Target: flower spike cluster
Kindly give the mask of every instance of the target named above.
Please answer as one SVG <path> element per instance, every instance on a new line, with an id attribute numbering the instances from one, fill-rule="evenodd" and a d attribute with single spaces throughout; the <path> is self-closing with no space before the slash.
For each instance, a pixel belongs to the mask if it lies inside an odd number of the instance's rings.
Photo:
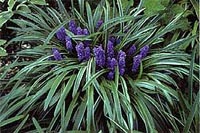
<path id="1" fill-rule="evenodd" d="M 112 80 L 114 79 L 115 75 L 115 69 L 117 65 L 118 67 L 120 77 L 121 76 L 125 75 L 124 74 L 132 71 L 134 73 L 133 74 L 137 72 L 141 63 L 142 59 L 146 57 L 148 53 L 149 49 L 149 46 L 147 45 L 144 46 L 138 50 L 137 49 L 135 45 L 132 45 L 126 49 L 124 48 L 118 51 L 115 50 L 115 46 L 119 44 L 120 44 L 122 38 L 121 37 L 109 36 L 109 38 L 107 44 L 105 44 L 105 50 L 102 46 L 102 44 L 96 45 L 95 47 L 90 45 L 92 42 L 89 40 L 79 41 L 75 42 L 66 34 L 66 30 L 63 26 L 57 31 L 56 35 L 57 39 L 61 41 L 65 46 L 66 50 L 69 51 L 69 54 L 73 54 L 75 52 L 77 56 L 78 61 L 81 62 L 87 61 L 92 57 L 90 56 L 94 56 L 97 68 L 98 69 L 108 69 L 107 78 L 107 79 Z M 87 36 L 90 34 L 87 28 L 85 28 L 77 27 L 75 20 L 71 20 L 68 25 L 68 30 L 72 32 L 74 35 Z M 59 61 L 63 59 L 63 58 L 58 49 L 53 47 L 52 51 L 54 59 Z M 99 20 L 96 25 L 96 31 L 103 24 L 103 20 Z M 129 68 L 128 62 L 131 58 L 132 62 L 132 66 L 133 67 Z M 139 54 L 135 54 L 139 52 Z"/>

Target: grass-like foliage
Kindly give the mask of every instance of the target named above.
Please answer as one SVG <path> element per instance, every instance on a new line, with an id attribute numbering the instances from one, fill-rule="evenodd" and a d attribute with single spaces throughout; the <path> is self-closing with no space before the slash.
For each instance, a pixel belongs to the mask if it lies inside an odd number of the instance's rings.
<path id="1" fill-rule="evenodd" d="M 2 80 L 1 90 L 0 105 L 0 126 L 2 131 L 9 132 L 29 131 L 48 132 L 52 131 L 59 132 L 81 130 L 89 132 L 133 132 L 137 130 L 145 132 L 160 132 L 164 131 L 168 132 L 173 131 L 180 132 L 184 127 L 184 121 L 177 119 L 171 110 L 177 106 L 180 100 L 179 87 L 177 78 L 192 77 L 192 82 L 199 81 L 197 75 L 199 67 L 195 62 L 191 63 L 193 56 L 184 52 L 182 48 L 185 44 L 194 40 L 196 36 L 193 36 L 172 41 L 170 44 L 164 45 L 164 36 L 168 33 L 173 31 L 181 27 L 177 21 L 181 18 L 182 14 L 178 14 L 170 23 L 164 26 L 158 22 L 163 15 L 157 15 L 150 17 L 143 15 L 142 1 L 137 8 L 123 10 L 121 0 L 113 0 L 112 4 L 106 0 L 101 1 L 93 11 L 89 4 L 83 0 L 79 0 L 79 9 L 75 8 L 72 0 L 72 5 L 71 12 L 66 11 L 62 2 L 58 0 L 59 11 L 48 7 L 39 7 L 31 4 L 27 5 L 31 12 L 27 13 L 19 10 L 15 13 L 19 17 L 11 20 L 16 26 L 8 28 L 16 31 L 16 37 L 7 43 L 7 47 L 14 45 L 27 45 L 31 47 L 22 49 L 16 53 L 16 60 L 8 66 L 4 67 L 4 72 L 0 76 Z M 12 76 L 9 80 L 5 79 L 10 69 L 18 67 L 18 72 Z"/>

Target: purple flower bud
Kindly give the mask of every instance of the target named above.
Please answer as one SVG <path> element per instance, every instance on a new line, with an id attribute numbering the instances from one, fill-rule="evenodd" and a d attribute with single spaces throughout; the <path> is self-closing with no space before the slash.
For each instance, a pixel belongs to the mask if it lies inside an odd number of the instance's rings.
<path id="1" fill-rule="evenodd" d="M 84 35 L 89 35 L 89 31 L 85 28 L 84 27 L 83 31 L 82 31 Z"/>
<path id="2" fill-rule="evenodd" d="M 119 68 L 119 72 L 121 76 L 123 76 L 125 72 L 125 68 L 121 68 L 120 70 Z"/>
<path id="3" fill-rule="evenodd" d="M 116 39 L 116 45 L 120 44 L 121 40 L 120 39 Z"/>
<path id="4" fill-rule="evenodd" d="M 59 40 L 63 42 L 65 41 L 66 32 L 64 27 L 62 27 L 56 32 L 56 36 L 58 39 Z"/>
<path id="5" fill-rule="evenodd" d="M 132 71 L 134 72 L 138 72 L 137 71 L 140 65 L 142 57 L 142 55 L 138 54 L 140 55 L 135 56 L 133 59 Z"/>
<path id="6" fill-rule="evenodd" d="M 107 76 L 107 77 L 109 80 L 113 80 L 114 78 L 114 71 L 110 71 Z"/>
<path id="7" fill-rule="evenodd" d="M 121 49 L 118 53 L 118 60 L 119 72 L 121 76 L 123 76 L 125 71 L 126 61 L 125 63 L 126 56 L 125 51 L 124 53 Z"/>
<path id="8" fill-rule="evenodd" d="M 121 49 L 118 53 L 118 59 L 119 67 L 125 67 L 125 60 L 126 56 L 125 51 L 124 53 Z"/>
<path id="9" fill-rule="evenodd" d="M 84 45 L 81 41 L 79 44 L 77 44 L 75 48 L 77 53 L 78 59 L 80 61 L 82 61 L 83 60 L 85 56 L 85 52 Z"/>
<path id="10" fill-rule="evenodd" d="M 76 30 L 76 35 L 82 35 L 83 33 L 83 29 L 81 27 L 77 27 Z"/>
<path id="11" fill-rule="evenodd" d="M 73 50 L 73 46 L 71 40 L 70 41 L 66 41 L 66 46 L 67 50 L 71 52 Z"/>
<path id="12" fill-rule="evenodd" d="M 135 45 L 132 45 L 129 49 L 127 53 L 129 55 L 127 56 L 132 56 L 136 50 L 136 49 Z"/>
<path id="13" fill-rule="evenodd" d="M 65 36 L 65 41 L 71 41 L 71 38 L 69 36 Z"/>
<path id="14" fill-rule="evenodd" d="M 85 47 L 88 47 L 91 43 L 91 41 L 90 40 L 86 40 L 84 41 Z"/>
<path id="15" fill-rule="evenodd" d="M 111 36 L 110 38 L 109 36 L 109 41 L 110 41 L 114 44 L 116 40 L 115 41 L 115 37 Z"/>
<path id="16" fill-rule="evenodd" d="M 69 26 L 77 27 L 76 26 L 76 22 L 74 20 L 70 20 L 69 22 Z"/>
<path id="17" fill-rule="evenodd" d="M 99 47 L 93 49 L 94 54 L 96 59 L 96 65 L 102 67 L 105 65 L 105 52 L 102 47 L 103 46 L 99 46 Z"/>
<path id="18" fill-rule="evenodd" d="M 97 30 L 99 28 L 100 28 L 103 23 L 103 20 L 99 20 L 96 25 Z"/>
<path id="19" fill-rule="evenodd" d="M 60 53 L 57 48 L 52 48 L 52 52 L 55 60 L 62 60 L 62 57 Z"/>
<path id="20" fill-rule="evenodd" d="M 112 58 L 113 56 L 114 58 L 114 47 L 112 42 L 110 41 L 108 41 L 107 46 L 107 56 Z"/>
<path id="21" fill-rule="evenodd" d="M 149 50 L 149 46 L 147 45 L 146 45 L 140 49 L 140 54 L 142 57 L 142 58 L 146 57 L 147 54 Z"/>
<path id="22" fill-rule="evenodd" d="M 91 48 L 87 47 L 85 49 L 85 59 L 87 62 L 90 58 L 90 49 Z"/>
<path id="23" fill-rule="evenodd" d="M 77 28 L 76 24 L 74 20 L 70 20 L 69 24 L 68 25 L 69 30 L 73 33 L 76 34 L 76 26 Z"/>

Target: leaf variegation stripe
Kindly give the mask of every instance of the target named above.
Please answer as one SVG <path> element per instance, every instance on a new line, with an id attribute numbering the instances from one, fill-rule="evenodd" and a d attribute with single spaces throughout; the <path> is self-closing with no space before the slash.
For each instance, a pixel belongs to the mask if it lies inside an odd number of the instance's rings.
<path id="1" fill-rule="evenodd" d="M 88 20 L 88 24 L 90 33 L 94 33 L 94 25 L 93 20 L 92 11 L 90 6 L 88 2 L 86 2 L 86 8 Z"/>
<path id="2" fill-rule="evenodd" d="M 75 96 L 80 86 L 82 80 L 87 67 L 84 67 L 80 68 L 80 69 L 77 75 L 74 85 L 72 95 L 73 98 Z"/>

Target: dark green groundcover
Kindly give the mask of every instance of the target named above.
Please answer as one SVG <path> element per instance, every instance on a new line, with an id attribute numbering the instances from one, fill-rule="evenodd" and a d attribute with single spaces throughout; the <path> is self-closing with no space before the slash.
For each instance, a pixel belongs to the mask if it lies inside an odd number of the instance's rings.
<path id="1" fill-rule="evenodd" d="M 17 132 L 88 132 L 96 133 L 119 132 L 135 133 L 136 132 L 173 132 L 195 133 L 199 132 L 199 80 L 199 32 L 198 34 L 199 25 L 198 2 L 194 0 L 180 0 L 176 1 L 162 0 L 100 0 L 96 1 L 88 0 L 70 0 L 64 1 L 58 0 L 54 1 L 50 0 L 1 0 L 0 3 L 0 80 L 0 132 L 4 133 Z"/>

